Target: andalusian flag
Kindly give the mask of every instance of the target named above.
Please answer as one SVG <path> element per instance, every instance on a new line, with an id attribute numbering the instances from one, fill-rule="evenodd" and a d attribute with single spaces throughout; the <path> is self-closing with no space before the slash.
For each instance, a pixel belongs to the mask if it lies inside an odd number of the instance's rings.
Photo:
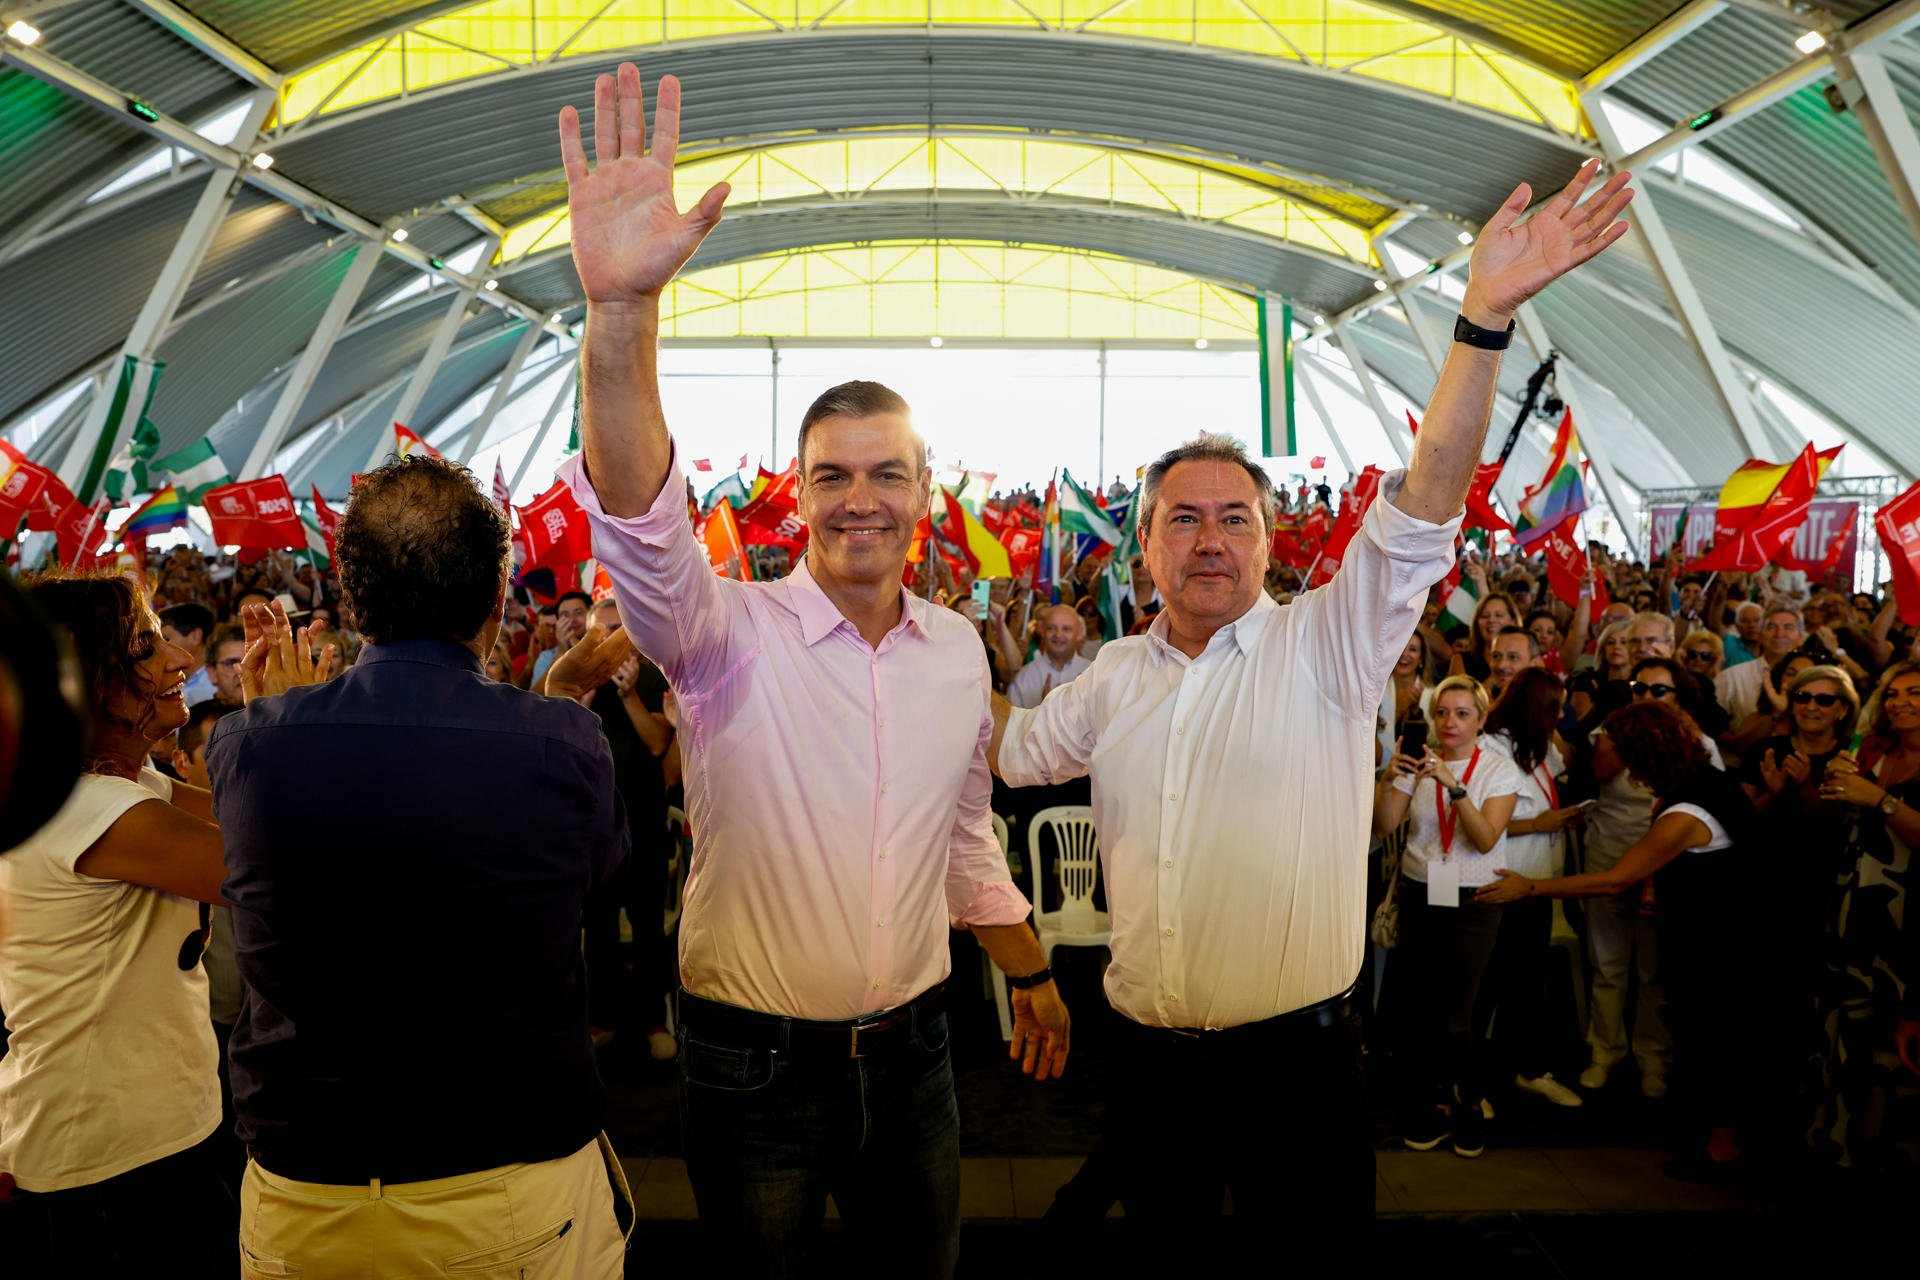
<path id="1" fill-rule="evenodd" d="M 1093 536 L 1110 546 L 1118 545 L 1122 539 L 1121 530 L 1090 494 L 1074 482 L 1069 473 L 1062 472 L 1063 485 L 1058 499 L 1059 521 L 1062 532 Z"/>
<path id="2" fill-rule="evenodd" d="M 746 484 L 736 472 L 728 475 L 710 489 L 700 501 L 700 509 L 703 513 L 709 511 L 719 502 L 723 500 L 736 510 L 745 506 L 750 497 Z"/>
<path id="3" fill-rule="evenodd" d="M 1573 427 L 1571 409 L 1563 416 L 1542 480 L 1522 497 L 1513 530 L 1516 543 L 1523 549 L 1528 549 L 1564 522 L 1586 510 L 1587 502 L 1581 471 L 1579 439 Z"/>
<path id="4" fill-rule="evenodd" d="M 119 532 L 121 540 L 143 539 L 156 533 L 185 526 L 188 522 L 188 504 L 174 486 L 170 484 L 160 489 L 131 515 Z"/>
<path id="5" fill-rule="evenodd" d="M 1479 601 L 1478 590 L 1473 579 L 1464 575 L 1460 564 L 1457 560 L 1454 567 L 1443 581 L 1443 585 L 1450 584 L 1451 588 L 1445 599 L 1436 624 L 1442 633 L 1450 639 L 1468 630 Z"/>
<path id="6" fill-rule="evenodd" d="M 207 490 L 232 483 L 232 477 L 209 438 L 204 437 L 197 442 L 167 456 L 153 459 L 148 465 L 149 471 L 169 476 L 173 485 L 189 503 L 200 504 Z"/>
<path id="7" fill-rule="evenodd" d="M 320 524 L 314 519 L 302 515 L 301 520 L 306 536 L 306 546 L 304 550 L 293 552 L 296 557 L 304 556 L 317 572 L 323 574 L 328 571 L 331 561 L 328 536 Z"/>
<path id="8" fill-rule="evenodd" d="M 148 413 L 165 362 L 153 360 L 143 361 L 129 354 L 123 356 L 122 365 L 100 434 L 76 492 L 81 502 L 90 500 L 98 489 L 121 441 L 126 441 L 132 458 L 144 458 L 142 451 L 157 442 L 158 433 L 148 420 Z"/>

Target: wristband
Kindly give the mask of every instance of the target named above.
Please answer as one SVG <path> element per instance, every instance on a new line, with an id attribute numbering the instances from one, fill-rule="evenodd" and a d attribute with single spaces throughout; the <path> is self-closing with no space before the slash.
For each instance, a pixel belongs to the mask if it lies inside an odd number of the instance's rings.
<path id="1" fill-rule="evenodd" d="M 1036 987 L 1052 980 L 1050 967 L 1044 967 L 1030 974 L 1023 976 L 1006 975 L 1006 980 L 1009 987 L 1015 989 L 1024 990 Z"/>
<path id="2" fill-rule="evenodd" d="M 1457 317 L 1453 336 L 1455 342 L 1462 342 L 1480 349 L 1498 351 L 1506 350 L 1510 346 L 1517 324 L 1517 320 L 1509 322 L 1505 330 L 1487 329 L 1474 324 L 1462 314 Z"/>

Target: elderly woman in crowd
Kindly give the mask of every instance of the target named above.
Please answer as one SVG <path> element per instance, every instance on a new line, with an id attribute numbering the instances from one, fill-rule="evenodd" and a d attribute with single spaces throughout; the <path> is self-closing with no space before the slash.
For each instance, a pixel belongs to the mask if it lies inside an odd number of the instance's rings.
<path id="1" fill-rule="evenodd" d="M 237 1207 L 224 1188 L 210 1139 L 221 1119 L 216 1045 L 201 957 L 226 868 L 208 791 L 160 775 L 146 761 L 190 719 L 183 688 L 194 656 L 164 639 L 158 619 L 132 579 L 108 574 L 62 573 L 29 581 L 31 601 L 70 636 L 83 673 L 92 720 L 91 764 L 60 812 L 24 843 L 0 855 L 0 913 L 9 923 L 0 947 L 0 997 L 11 1039 L 0 1069 L 0 1168 L 14 1175 L 17 1204 L 0 1208 L 20 1228 L 10 1262 L 51 1249 L 49 1270 L 23 1264 L 22 1274 L 209 1274 L 210 1259 L 235 1257 Z M 296 665 L 292 632 L 278 614 L 273 636 L 256 639 L 248 652 L 248 681 L 259 690 L 270 646 L 276 670 Z"/>
<path id="2" fill-rule="evenodd" d="M 1647 830 L 1605 868 L 1569 877 L 1533 878 L 1505 870 L 1475 896 L 1482 903 L 1510 904 L 1543 897 L 1615 898 L 1650 880 L 1657 880 L 1662 958 L 1686 1106 L 1698 1141 L 1669 1172 L 1690 1176 L 1717 1176 L 1742 1156 L 1741 1140 L 1754 1123 L 1771 1074 L 1755 1061 L 1765 1056 L 1763 1028 L 1777 1021 L 1766 902 L 1777 897 L 1770 872 L 1774 862 L 1753 832 L 1752 808 L 1736 782 L 1712 766 L 1698 729 L 1684 713 L 1649 698 L 1609 715 L 1604 733 L 1626 772 L 1656 798 Z"/>
<path id="3" fill-rule="evenodd" d="M 1820 798 L 1852 815 L 1849 840 L 1824 900 L 1827 927 L 1816 1009 L 1820 1039 L 1821 1080 L 1809 1136 L 1817 1153 L 1836 1163 L 1869 1173 L 1883 1170 L 1900 1158 L 1895 1143 L 1917 1138 L 1911 1126 L 1900 1130 L 1895 1095 L 1903 1082 L 1910 1091 L 1920 1073 L 1920 983 L 1908 893 L 1915 844 L 1920 844 L 1920 663 L 1899 662 L 1887 670 L 1867 705 L 1862 721 L 1868 728 L 1856 759 L 1844 753 L 1830 759 L 1820 789 Z"/>
<path id="4" fill-rule="evenodd" d="M 1722 637 L 1710 630 L 1699 629 L 1691 632 L 1681 642 L 1677 656 L 1687 670 L 1694 676 L 1711 684 L 1724 668 L 1725 656 L 1725 643 Z"/>
<path id="5" fill-rule="evenodd" d="M 1390 958 L 1386 990 L 1399 1029 L 1401 1135 L 1407 1148 L 1428 1151 L 1451 1139 L 1455 1153 L 1471 1158 L 1484 1152 L 1483 1100 L 1488 1082 L 1485 1040 L 1474 1034 L 1473 1012 L 1500 927 L 1501 911 L 1471 900 L 1471 889 L 1491 882 L 1497 869 L 1505 866 L 1505 833 L 1524 779 L 1509 756 L 1483 745 L 1481 734 L 1490 704 L 1484 687 L 1469 677 L 1453 676 L 1436 685 L 1429 713 L 1432 745 L 1416 757 L 1397 751 L 1375 791 L 1374 832 L 1381 836 L 1408 822 L 1398 882 L 1398 940 Z"/>

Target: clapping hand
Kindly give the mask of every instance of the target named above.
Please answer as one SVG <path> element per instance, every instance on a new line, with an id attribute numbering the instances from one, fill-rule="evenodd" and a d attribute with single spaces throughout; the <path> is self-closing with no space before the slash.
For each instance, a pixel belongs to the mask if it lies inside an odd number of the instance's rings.
<path id="1" fill-rule="evenodd" d="M 276 600 L 269 604 L 250 604 L 243 607 L 241 618 L 245 643 L 241 672 L 243 700 L 249 704 L 258 697 L 279 695 L 294 687 L 315 684 L 324 678 L 316 668 L 311 647 L 311 628 L 301 627 L 296 634 L 280 602 Z"/>
<path id="2" fill-rule="evenodd" d="M 549 667 L 546 677 L 545 692 L 548 697 L 578 699 L 586 696 L 614 678 L 621 668 L 635 652 L 630 637 L 624 628 L 609 631 L 596 621 L 589 626 L 584 635 Z"/>
<path id="3" fill-rule="evenodd" d="M 1777 794 L 1784 790 L 1786 785 L 1786 775 L 1780 767 L 1774 751 L 1770 748 L 1764 752 L 1759 763 L 1759 769 L 1763 783 L 1768 791 Z"/>
<path id="4" fill-rule="evenodd" d="M 1040 1081 L 1059 1078 L 1063 1074 L 1069 1051 L 1070 1017 L 1054 983 L 1050 981 L 1030 989 L 1015 989 L 1010 992 L 1014 1021 L 1009 1057 L 1021 1062 L 1022 1071 Z"/>
<path id="5" fill-rule="evenodd" d="M 614 673 L 611 680 L 617 692 L 623 697 L 630 695 L 635 688 L 640 668 L 640 659 L 637 652 L 631 654 Z"/>

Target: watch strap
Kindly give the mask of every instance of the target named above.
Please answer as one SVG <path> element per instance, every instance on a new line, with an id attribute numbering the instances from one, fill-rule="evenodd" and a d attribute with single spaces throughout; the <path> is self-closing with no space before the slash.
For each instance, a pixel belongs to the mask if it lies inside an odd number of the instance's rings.
<path id="1" fill-rule="evenodd" d="M 1006 975 L 1006 981 L 1010 988 L 1023 990 L 1039 986 L 1051 980 L 1052 976 L 1050 967 L 1044 965 L 1041 969 L 1024 976 Z"/>
<path id="2" fill-rule="evenodd" d="M 1510 346 L 1518 321 L 1513 321 L 1503 330 L 1486 329 L 1475 324 L 1467 319 L 1463 313 L 1456 317 L 1453 337 L 1455 341 L 1486 350 L 1503 351 Z"/>

